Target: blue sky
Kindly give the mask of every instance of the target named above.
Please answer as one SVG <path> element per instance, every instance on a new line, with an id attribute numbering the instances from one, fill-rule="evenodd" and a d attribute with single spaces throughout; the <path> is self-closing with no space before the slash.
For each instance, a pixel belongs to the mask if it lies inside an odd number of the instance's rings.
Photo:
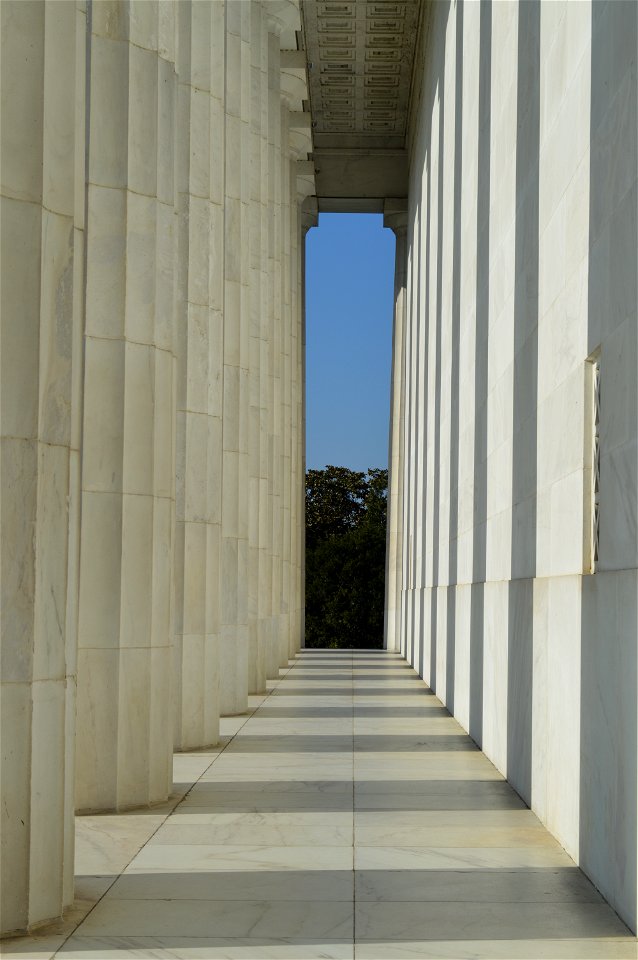
<path id="1" fill-rule="evenodd" d="M 369 467 L 387 467 L 395 240 L 393 232 L 384 228 L 382 215 L 320 214 L 318 227 L 308 231 L 306 243 L 307 427 L 307 467 L 318 469 L 329 463 L 364 471 Z"/>

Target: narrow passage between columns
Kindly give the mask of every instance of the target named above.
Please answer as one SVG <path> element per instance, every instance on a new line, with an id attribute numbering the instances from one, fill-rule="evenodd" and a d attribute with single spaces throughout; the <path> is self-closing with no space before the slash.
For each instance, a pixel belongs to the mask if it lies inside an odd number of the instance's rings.
<path id="1" fill-rule="evenodd" d="M 89 960 L 156 958 L 264 960 L 436 958 L 637 958 L 636 940 L 554 839 L 400 655 L 383 651 L 305 650 L 289 663 L 266 695 L 249 697 L 249 715 L 223 719 L 220 748 L 175 756 L 176 790 L 169 804 L 132 814 L 78 818 L 78 901 L 61 927 L 41 933 L 37 956 Z M 24 956 L 25 939 L 7 945 L 7 957 Z"/>

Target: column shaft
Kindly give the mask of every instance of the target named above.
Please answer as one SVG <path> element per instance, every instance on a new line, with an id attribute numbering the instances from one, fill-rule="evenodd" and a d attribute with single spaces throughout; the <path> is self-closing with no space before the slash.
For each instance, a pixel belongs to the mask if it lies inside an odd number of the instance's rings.
<path id="1" fill-rule="evenodd" d="M 86 320 L 78 675 L 78 719 L 76 802 L 80 810 L 122 809 L 166 799 L 172 782 L 171 639 L 171 566 L 174 519 L 174 368 L 175 364 L 173 275 L 174 29 L 170 18 L 159 17 L 157 5 L 104 3 L 94 4 L 91 42 Z"/>
<path id="2" fill-rule="evenodd" d="M 183 2 L 176 7 L 179 18 L 177 148 L 178 272 L 176 311 L 178 354 L 176 499 L 174 684 L 176 688 L 175 749 L 190 749 L 216 743 L 219 735 L 219 616 L 221 499 L 222 349 L 222 265 L 218 254 L 223 248 L 223 210 L 219 169 L 223 165 L 224 35 L 224 5 Z"/>
<path id="3" fill-rule="evenodd" d="M 242 713 L 246 709 L 248 686 L 248 515 L 249 310 L 250 302 L 249 271 L 249 232 L 250 54 L 250 5 L 237 0 L 226 2 L 226 50 L 224 260 L 224 287 L 223 404 L 222 547 L 221 640 L 220 657 L 221 711 L 223 715 Z"/>
<path id="4" fill-rule="evenodd" d="M 406 227 L 395 228 L 396 240 L 395 267 L 395 303 L 392 358 L 391 417 L 387 530 L 385 636 L 385 648 L 393 650 L 398 649 L 398 602 L 400 555 L 399 539 L 401 524 L 400 494 L 401 490 L 401 461 L 400 457 L 401 435 L 401 407 L 403 394 L 402 363 L 405 314 L 406 280 Z"/>
<path id="5" fill-rule="evenodd" d="M 262 342 L 262 317 L 264 270 L 264 250 L 262 221 L 266 214 L 264 203 L 267 188 L 264 141 L 267 148 L 267 29 L 262 3 L 251 1 L 251 97 L 250 142 L 250 347 L 249 355 L 250 403 L 249 436 L 249 539 L 248 604 L 248 689 L 252 694 L 266 689 L 266 661 L 263 625 L 263 600 L 260 604 L 260 564 L 263 560 L 263 552 L 260 548 L 260 493 L 262 469 L 261 443 L 262 427 L 262 380 L 267 378 L 263 369 Z"/>
<path id="6" fill-rule="evenodd" d="M 73 898 L 73 743 L 75 719 L 82 347 L 84 304 L 84 196 L 86 12 L 72 1 L 47 4 L 8 2 L 2 4 L 2 267 L 2 476 L 1 556 L 2 562 L 2 782 L 1 933 L 22 930 L 59 916 Z"/>

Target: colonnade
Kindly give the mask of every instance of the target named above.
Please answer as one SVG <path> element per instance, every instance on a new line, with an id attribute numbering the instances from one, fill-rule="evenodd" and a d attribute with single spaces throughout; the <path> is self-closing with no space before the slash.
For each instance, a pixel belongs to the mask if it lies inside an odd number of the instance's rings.
<path id="1" fill-rule="evenodd" d="M 245 712 L 249 692 L 259 692 L 302 643 L 304 444 L 301 203 L 313 191 L 305 65 L 295 43 L 300 24 L 299 1 L 217 0 L 62 0 L 52 3 L 8 1 L 2 4 L 2 569 L 2 782 L 2 932 L 27 929 L 58 916 L 73 897 L 73 811 L 121 810 L 164 800 L 171 789 L 171 753 L 216 743 L 221 715 Z"/>

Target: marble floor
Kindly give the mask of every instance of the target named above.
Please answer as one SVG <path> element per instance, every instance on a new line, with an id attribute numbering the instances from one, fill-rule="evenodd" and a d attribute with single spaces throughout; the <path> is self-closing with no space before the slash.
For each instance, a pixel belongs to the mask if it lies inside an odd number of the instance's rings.
<path id="1" fill-rule="evenodd" d="M 182 958 L 186 960 L 309 960 L 315 958 L 370 960 L 468 958 L 637 960 L 638 943 L 599 894 L 412 669 L 397 655 L 380 651 L 323 651 L 303 651 L 263 697 L 250 697 L 250 715 L 222 720 L 223 741 L 218 748 L 175 756 L 175 794 L 165 806 L 123 815 L 78 818 L 76 904 L 62 922 L 33 937 L 3 942 L 5 958 L 96 960 L 135 958 Z"/>

